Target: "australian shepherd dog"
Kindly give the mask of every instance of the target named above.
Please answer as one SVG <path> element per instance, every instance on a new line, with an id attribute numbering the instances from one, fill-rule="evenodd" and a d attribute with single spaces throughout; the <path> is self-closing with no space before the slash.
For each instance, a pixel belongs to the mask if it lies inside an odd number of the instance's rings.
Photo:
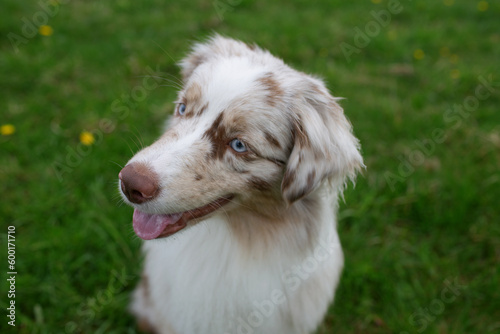
<path id="1" fill-rule="evenodd" d="M 144 266 L 141 280 L 134 292 L 130 308 L 143 330 L 161 334 L 311 334 L 321 322 L 333 298 L 343 266 L 343 256 L 336 228 L 337 201 L 345 186 L 363 166 L 359 143 L 352 132 L 352 128 L 336 98 L 331 95 L 321 80 L 293 69 L 267 51 L 253 45 L 216 35 L 204 43 L 197 43 L 181 64 L 184 88 L 178 93 L 175 112 L 158 141 L 136 153 L 119 174 L 119 187 L 125 201 L 133 207 L 133 229 L 143 242 Z"/>

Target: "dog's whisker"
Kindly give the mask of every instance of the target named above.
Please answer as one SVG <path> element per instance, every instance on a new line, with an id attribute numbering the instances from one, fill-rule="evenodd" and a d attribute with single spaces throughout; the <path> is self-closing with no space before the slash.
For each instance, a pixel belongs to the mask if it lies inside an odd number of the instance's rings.
<path id="1" fill-rule="evenodd" d="M 178 78 L 171 74 L 167 73 L 164 74 L 171 76 L 172 78 L 165 77 L 152 75 L 142 76 L 136 76 L 139 78 L 149 78 L 158 79 L 167 82 L 171 83 L 171 85 L 158 85 L 158 87 L 163 87 L 163 86 L 175 88 L 175 89 L 180 90 L 182 89 L 182 83 Z"/>
<path id="2" fill-rule="evenodd" d="M 144 147 L 144 145 L 141 132 L 134 126 L 134 127 L 136 131 L 133 132 L 133 133 L 140 145 L 140 149 L 143 149 Z"/>
<path id="3" fill-rule="evenodd" d="M 163 84 L 159 84 L 159 87 L 166 87 L 173 88 L 178 91 L 182 90 L 183 86 L 175 82 L 169 80 L 165 80 L 165 81 L 161 83 Z"/>
<path id="4" fill-rule="evenodd" d="M 141 150 L 143 147 L 142 143 L 140 139 L 140 133 L 136 127 L 134 125 L 133 127 L 135 131 L 131 131 L 132 135 L 133 133 L 134 138 L 133 140 L 136 145 L 138 148 L 138 150 Z"/>
<path id="5" fill-rule="evenodd" d="M 195 216 L 193 212 L 195 210 L 189 210 L 184 213 L 187 213 L 192 216 L 190 217 L 192 218 L 196 217 Z"/>
<path id="6" fill-rule="evenodd" d="M 107 161 L 116 165 L 122 169 L 124 166 L 114 161 L 111 160 Z"/>
<path id="7" fill-rule="evenodd" d="M 151 75 L 135 76 L 138 78 L 152 78 L 166 80 L 171 80 L 177 82 L 178 84 L 182 84 L 182 83 L 179 78 L 178 78 L 174 75 L 170 73 L 161 73 L 163 74 L 172 77 L 172 79 L 157 75 Z"/>
<path id="8" fill-rule="evenodd" d="M 182 87 L 179 87 L 175 85 L 159 85 L 159 87 L 166 87 L 173 88 L 177 90 L 182 90 Z"/>
<path id="9" fill-rule="evenodd" d="M 157 76 L 151 76 L 151 77 L 167 81 L 178 84 L 181 88 L 182 86 L 182 82 L 179 78 L 172 74 L 168 73 L 162 73 L 164 74 L 168 76 L 169 77 Z"/>
<path id="10" fill-rule="evenodd" d="M 131 131 L 132 134 L 134 135 L 135 139 L 130 135 L 129 134 L 129 139 L 135 144 L 137 151 L 139 151 L 143 148 L 142 147 L 139 140 L 138 141 L 138 137 L 136 133 Z"/>
<path id="11" fill-rule="evenodd" d="M 180 83 L 176 77 L 172 76 L 173 78 L 162 77 L 158 76 L 149 76 L 149 77 L 160 80 L 167 83 L 170 83 L 170 85 L 158 85 L 158 87 L 164 87 L 162 86 L 172 87 L 178 90 L 182 90 L 183 86 L 182 87 L 182 83 Z"/>
<path id="12" fill-rule="evenodd" d="M 155 41 L 153 39 L 152 42 L 156 44 L 158 47 L 159 48 L 169 57 L 178 68 L 180 68 L 180 67 L 173 57 L 160 45 Z"/>
<path id="13" fill-rule="evenodd" d="M 165 84 L 159 84 L 158 87 L 165 87 L 172 88 L 178 91 L 182 90 L 182 86 L 179 85 L 174 83 L 168 83 L 168 82 Z"/>
<path id="14" fill-rule="evenodd" d="M 122 140 L 125 142 L 133 156 L 135 153 L 135 152 L 130 145 L 128 140 L 127 140 L 123 137 L 122 136 Z"/>
<path id="15" fill-rule="evenodd" d="M 125 204 L 125 200 L 122 198 L 120 194 L 115 194 L 114 196 L 113 194 L 112 201 L 116 203 L 114 204 L 117 205 L 119 207 L 123 206 Z"/>
<path id="16" fill-rule="evenodd" d="M 119 207 L 121 207 L 125 205 L 125 201 L 122 199 L 115 204 Z"/>
<path id="17" fill-rule="evenodd" d="M 217 206 L 216 210 L 220 210 L 223 211 L 227 219 L 228 217 L 229 219 L 229 215 L 227 211 L 224 207 L 224 205 L 218 204 L 217 203 L 218 207 Z"/>

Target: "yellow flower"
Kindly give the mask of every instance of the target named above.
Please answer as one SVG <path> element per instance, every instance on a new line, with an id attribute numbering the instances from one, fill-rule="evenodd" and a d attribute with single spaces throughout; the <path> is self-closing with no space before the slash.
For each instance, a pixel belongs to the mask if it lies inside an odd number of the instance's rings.
<path id="1" fill-rule="evenodd" d="M 477 7 L 479 11 L 486 11 L 488 9 L 489 5 L 487 1 L 479 1 Z"/>
<path id="2" fill-rule="evenodd" d="M 450 62 L 453 64 L 457 64 L 459 60 L 459 56 L 455 54 L 452 54 L 450 57 Z"/>
<path id="3" fill-rule="evenodd" d="M 458 79 L 460 76 L 460 71 L 457 69 L 453 69 L 452 71 L 451 69 L 450 76 L 453 79 Z"/>
<path id="4" fill-rule="evenodd" d="M 85 145 L 89 146 L 93 144 L 95 141 L 94 135 L 91 133 L 87 131 L 83 131 L 80 135 L 80 142 Z"/>
<path id="5" fill-rule="evenodd" d="M 413 54 L 413 55 L 416 60 L 420 60 L 424 58 L 425 56 L 424 51 L 420 49 L 416 49 Z"/>
<path id="6" fill-rule="evenodd" d="M 45 25 L 43 25 L 39 27 L 39 33 L 44 36 L 51 36 L 53 33 L 53 28 L 51 26 Z"/>
<path id="7" fill-rule="evenodd" d="M 15 126 L 11 124 L 5 124 L 0 127 L 0 132 L 3 136 L 7 136 L 12 135 L 15 131 Z"/>
<path id="8" fill-rule="evenodd" d="M 452 6 L 454 4 L 454 0 L 443 0 L 443 3 L 447 6 Z"/>

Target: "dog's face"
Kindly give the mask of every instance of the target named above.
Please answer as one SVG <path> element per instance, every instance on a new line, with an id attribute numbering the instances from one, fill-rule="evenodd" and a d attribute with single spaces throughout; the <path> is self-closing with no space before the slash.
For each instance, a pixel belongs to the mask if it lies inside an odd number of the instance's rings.
<path id="1" fill-rule="evenodd" d="M 352 134 L 350 125 L 344 116 L 342 110 L 320 81 L 290 68 L 266 52 L 236 41 L 216 36 L 209 43 L 196 45 L 193 51 L 182 63 L 185 86 L 178 96 L 175 112 L 166 131 L 155 143 L 136 154 L 120 173 L 120 188 L 126 201 L 135 207 L 133 228 L 142 239 L 150 239 L 171 235 L 188 225 L 217 212 L 245 208 L 258 211 L 266 207 L 289 205 L 313 192 L 326 177 L 342 180 L 347 176 L 352 177 L 362 164 L 357 141 Z"/>

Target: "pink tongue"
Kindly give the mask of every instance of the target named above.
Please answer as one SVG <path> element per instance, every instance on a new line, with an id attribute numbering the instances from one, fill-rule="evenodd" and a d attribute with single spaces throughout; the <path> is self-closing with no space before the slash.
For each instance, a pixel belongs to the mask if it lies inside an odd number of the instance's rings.
<path id="1" fill-rule="evenodd" d="M 168 226 L 176 223 L 182 217 L 182 213 L 175 214 L 169 215 L 156 215 L 148 214 L 141 212 L 137 210 L 134 210 L 133 217 L 133 227 L 136 234 L 141 238 L 145 240 L 149 240 L 157 238 Z"/>

